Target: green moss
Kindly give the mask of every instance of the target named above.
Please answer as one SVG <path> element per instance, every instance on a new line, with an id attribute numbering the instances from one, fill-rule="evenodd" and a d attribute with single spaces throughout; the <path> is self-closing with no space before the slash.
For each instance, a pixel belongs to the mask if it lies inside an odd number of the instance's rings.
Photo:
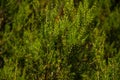
<path id="1" fill-rule="evenodd" d="M 60 0 L 62 1 L 56 0 L 31 0 L 26 1 L 22 0 L 8 1 L 1 0 L 0 3 L 1 7 L 0 8 L 0 49 L 0 56 L 4 59 L 4 63 L 3 68 L 0 68 L 0 80 L 45 80 L 103 80 L 118 80 L 120 72 L 119 63 L 120 45 L 119 47 L 120 41 L 120 18 L 119 20 L 120 15 L 119 3 L 115 6 L 112 0 L 103 0 L 99 1 L 95 0 L 96 1 L 90 0 Z M 112 11 L 112 7 L 114 7 Z M 4 16 L 3 14 L 4 11 Z"/>

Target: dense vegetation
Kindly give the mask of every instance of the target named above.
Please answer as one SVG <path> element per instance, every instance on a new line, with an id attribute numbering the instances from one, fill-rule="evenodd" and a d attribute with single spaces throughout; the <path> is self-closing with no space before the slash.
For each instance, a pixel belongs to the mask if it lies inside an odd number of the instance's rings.
<path id="1" fill-rule="evenodd" d="M 0 80 L 119 80 L 120 78 L 120 0 L 0 0 Z"/>

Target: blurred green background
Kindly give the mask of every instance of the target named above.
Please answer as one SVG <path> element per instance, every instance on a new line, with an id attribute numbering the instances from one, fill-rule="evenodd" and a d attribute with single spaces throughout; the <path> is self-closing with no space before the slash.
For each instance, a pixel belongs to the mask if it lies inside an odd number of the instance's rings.
<path id="1" fill-rule="evenodd" d="M 0 80 L 119 80 L 120 78 L 120 20 L 120 0 L 0 0 Z"/>

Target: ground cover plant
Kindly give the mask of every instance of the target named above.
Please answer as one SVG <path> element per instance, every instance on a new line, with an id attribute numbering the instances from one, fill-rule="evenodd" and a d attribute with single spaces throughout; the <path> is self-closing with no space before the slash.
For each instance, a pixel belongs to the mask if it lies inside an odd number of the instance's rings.
<path id="1" fill-rule="evenodd" d="M 119 80 L 120 78 L 120 58 L 119 60 L 120 54 L 120 0 L 0 0 L 0 80 Z"/>

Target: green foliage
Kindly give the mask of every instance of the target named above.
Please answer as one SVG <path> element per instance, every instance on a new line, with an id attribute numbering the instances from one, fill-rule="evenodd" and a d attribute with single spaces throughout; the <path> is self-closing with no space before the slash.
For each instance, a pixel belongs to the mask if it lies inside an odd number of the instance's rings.
<path id="1" fill-rule="evenodd" d="M 100 0 L 102 1 L 94 0 L 96 1 L 90 0 L 34 0 L 30 0 L 26 1 L 22 0 L 6 0 L 8 1 L 1 0 L 0 3 L 0 49 L 1 47 L 0 55 L 5 61 L 4 67 L 0 69 L 0 80 L 119 80 L 120 70 L 119 64 L 120 60 L 119 58 L 120 54 L 120 18 L 120 13 L 119 2 L 115 7 L 115 0 L 112 5 L 113 0 Z"/>

